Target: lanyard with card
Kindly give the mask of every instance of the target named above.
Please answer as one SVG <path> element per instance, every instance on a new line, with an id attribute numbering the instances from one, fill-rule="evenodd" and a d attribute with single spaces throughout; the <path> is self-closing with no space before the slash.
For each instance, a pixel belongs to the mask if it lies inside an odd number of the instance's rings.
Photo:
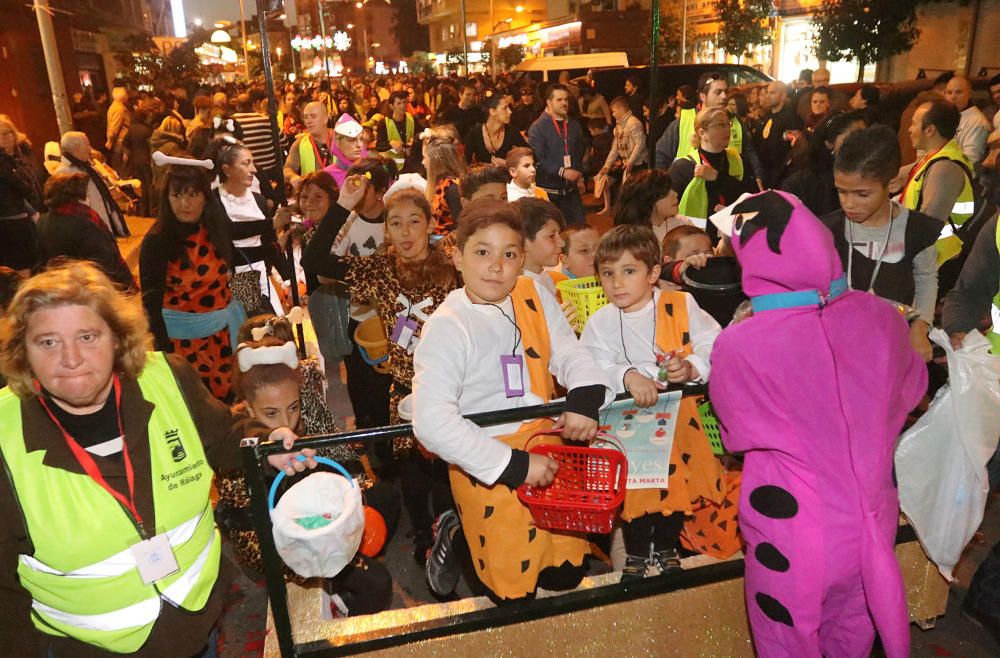
<path id="1" fill-rule="evenodd" d="M 550 118 L 552 121 L 557 135 L 562 139 L 564 145 L 563 168 L 572 168 L 572 158 L 569 152 L 568 139 L 569 129 L 568 118 L 563 120 L 564 128 L 565 129 L 561 130 L 557 121 L 553 115 L 549 114 Z"/>
<path id="2" fill-rule="evenodd" d="M 523 397 L 525 393 L 523 374 L 523 356 L 516 353 L 521 341 L 521 331 L 516 322 L 516 311 L 513 320 L 498 304 L 488 304 L 497 308 L 513 327 L 515 334 L 515 340 L 513 348 L 510 354 L 500 354 L 500 366 L 504 381 L 506 398 Z"/>

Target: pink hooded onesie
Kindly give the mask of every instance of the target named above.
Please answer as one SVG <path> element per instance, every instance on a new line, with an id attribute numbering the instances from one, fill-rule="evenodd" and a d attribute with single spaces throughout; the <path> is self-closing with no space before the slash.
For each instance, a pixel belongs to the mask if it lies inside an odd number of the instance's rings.
<path id="1" fill-rule="evenodd" d="M 892 472 L 894 443 L 907 415 L 927 389 L 926 368 L 909 344 L 907 323 L 893 307 L 872 295 L 847 289 L 831 233 L 795 196 L 772 191 L 748 197 L 733 208 L 733 247 L 742 267 L 743 288 L 755 307 L 753 317 L 725 329 L 713 346 L 710 396 L 720 419 L 726 449 L 746 455 L 738 518 L 746 544 L 746 604 L 757 653 L 763 658 L 869 657 L 877 629 L 888 658 L 904 658 L 909 652 L 908 613 L 903 582 L 893 549 L 898 520 L 898 497 Z"/>

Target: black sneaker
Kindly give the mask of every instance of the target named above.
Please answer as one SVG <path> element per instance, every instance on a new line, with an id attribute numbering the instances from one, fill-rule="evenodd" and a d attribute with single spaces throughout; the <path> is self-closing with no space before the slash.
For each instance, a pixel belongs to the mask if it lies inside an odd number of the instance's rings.
<path id="1" fill-rule="evenodd" d="M 676 549 L 669 549 L 654 553 L 655 562 L 659 567 L 662 574 L 675 574 L 683 571 L 679 554 Z"/>
<path id="2" fill-rule="evenodd" d="M 458 558 L 453 549 L 454 535 L 461 530 L 461 523 L 457 513 L 450 509 L 440 515 L 435 524 L 434 533 L 435 539 L 426 563 L 426 572 L 431 591 L 439 596 L 447 596 L 453 593 L 461 576 L 461 569 Z"/>
<path id="3" fill-rule="evenodd" d="M 620 582 L 627 582 L 640 580 L 644 578 L 646 574 L 648 565 L 646 558 L 629 555 L 627 557 L 625 567 L 623 568 Z"/>

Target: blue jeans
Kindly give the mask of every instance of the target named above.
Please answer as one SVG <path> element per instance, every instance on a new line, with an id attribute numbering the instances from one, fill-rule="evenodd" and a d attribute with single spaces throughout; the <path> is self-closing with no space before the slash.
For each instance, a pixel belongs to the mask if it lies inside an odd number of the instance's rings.
<path id="1" fill-rule="evenodd" d="M 557 206 L 563 215 L 567 225 L 580 224 L 585 223 L 585 216 L 583 204 L 578 190 L 574 187 L 565 194 L 561 195 L 550 195 L 549 200 Z"/>

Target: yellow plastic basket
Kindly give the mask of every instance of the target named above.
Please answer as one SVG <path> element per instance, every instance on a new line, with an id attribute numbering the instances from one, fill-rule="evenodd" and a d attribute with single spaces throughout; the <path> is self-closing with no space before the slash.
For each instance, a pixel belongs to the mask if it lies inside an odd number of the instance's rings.
<path id="1" fill-rule="evenodd" d="M 581 333 L 589 317 L 599 309 L 608 303 L 602 287 L 596 277 L 591 276 L 565 280 L 557 283 L 557 288 L 564 302 L 572 303 L 576 310 L 576 319 L 571 323 L 577 334 Z"/>

